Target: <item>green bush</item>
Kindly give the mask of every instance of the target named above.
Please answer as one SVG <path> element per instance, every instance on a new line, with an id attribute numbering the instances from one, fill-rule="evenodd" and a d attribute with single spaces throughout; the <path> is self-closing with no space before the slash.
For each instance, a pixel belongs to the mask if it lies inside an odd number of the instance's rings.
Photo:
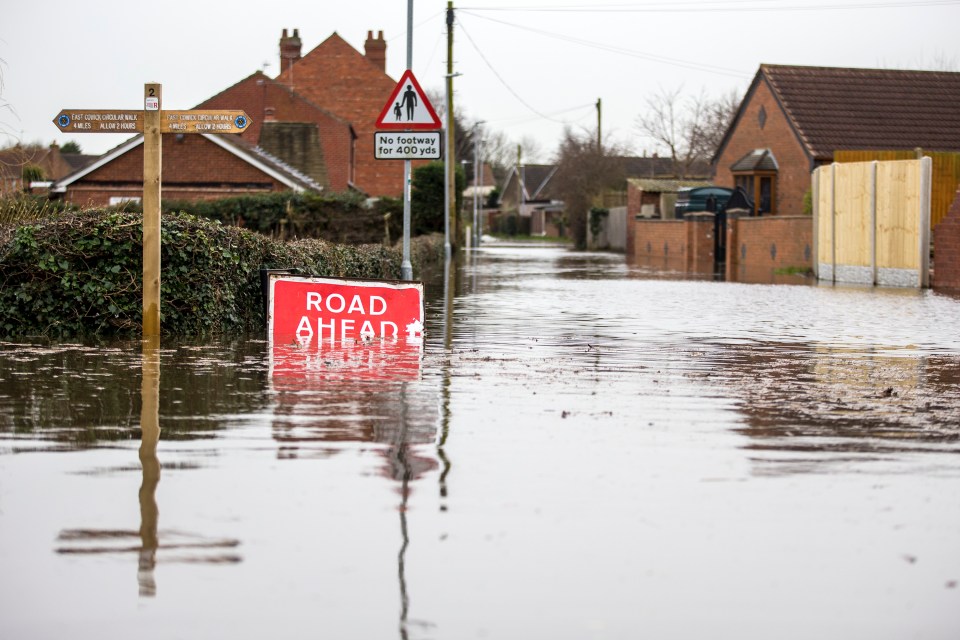
<path id="1" fill-rule="evenodd" d="M 0 337 L 42 335 L 54 337 L 139 334 L 142 311 L 142 216 L 137 213 L 107 209 L 55 215 L 40 222 L 0 230 Z M 400 275 L 401 251 L 378 244 L 346 246 L 315 239 L 281 242 L 256 233 L 181 213 L 164 214 L 161 227 L 161 331 L 167 335 L 190 336 L 254 330 L 264 327 L 259 271 L 263 268 L 290 268 L 312 275 L 396 280 Z M 442 241 L 434 237 L 417 238 L 410 252 L 415 268 L 442 255 Z"/>
<path id="2" fill-rule="evenodd" d="M 445 226 L 444 216 L 445 202 L 445 164 L 439 160 L 419 167 L 413 171 L 411 198 L 411 228 L 414 235 L 444 232 Z M 457 165 L 454 174 L 455 202 L 453 211 L 460 211 L 462 204 L 462 195 L 466 184 L 463 169 Z"/>
<path id="3" fill-rule="evenodd" d="M 402 236 L 402 201 L 390 198 L 382 198 L 369 204 L 364 197 L 356 193 L 336 194 L 294 193 L 290 191 L 195 201 L 167 199 L 162 201 L 163 213 L 184 212 L 230 225 L 246 228 L 276 238 L 318 238 L 333 242 L 350 244 L 389 243 Z M 120 210 L 141 212 L 140 204 L 126 202 Z"/>

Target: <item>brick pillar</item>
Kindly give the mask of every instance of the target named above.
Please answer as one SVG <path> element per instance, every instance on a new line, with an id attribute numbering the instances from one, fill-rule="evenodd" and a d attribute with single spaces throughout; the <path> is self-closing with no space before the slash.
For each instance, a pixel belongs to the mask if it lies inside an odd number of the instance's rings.
<path id="1" fill-rule="evenodd" d="M 726 216 L 727 220 L 726 227 L 727 238 L 726 243 L 725 280 L 730 281 L 735 281 L 739 266 L 740 256 L 739 219 L 745 215 L 749 215 L 749 212 L 741 211 L 727 211 Z"/>
<path id="2" fill-rule="evenodd" d="M 715 259 L 715 248 L 713 235 L 715 214 L 711 212 L 697 212 L 685 215 L 685 222 L 687 234 L 687 248 L 686 265 L 687 271 L 694 272 L 712 271 Z"/>
<path id="3" fill-rule="evenodd" d="M 960 189 L 958 189 L 956 196 L 947 214 L 934 229 L 934 275 L 932 283 L 934 288 L 939 288 L 960 290 Z"/>

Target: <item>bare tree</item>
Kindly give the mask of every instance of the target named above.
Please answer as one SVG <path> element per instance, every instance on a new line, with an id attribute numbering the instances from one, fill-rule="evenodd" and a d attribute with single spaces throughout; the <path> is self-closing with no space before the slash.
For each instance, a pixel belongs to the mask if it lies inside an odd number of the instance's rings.
<path id="1" fill-rule="evenodd" d="M 4 75 L 3 70 L 6 65 L 6 61 L 0 58 L 0 112 L 4 112 L 4 114 L 16 118 L 17 114 L 12 105 L 4 98 Z M 0 117 L 0 136 L 9 137 L 17 139 L 4 117 Z"/>
<path id="2" fill-rule="evenodd" d="M 740 102 L 738 95 L 734 90 L 717 99 L 709 98 L 703 91 L 697 96 L 684 98 L 681 87 L 672 90 L 662 89 L 659 93 L 649 97 L 646 102 L 646 111 L 638 116 L 636 124 L 641 133 L 651 138 L 668 152 L 673 163 L 674 174 L 679 178 L 687 177 L 695 163 L 708 161 L 719 145 L 736 112 Z"/>
<path id="3" fill-rule="evenodd" d="M 568 227 L 578 249 L 586 248 L 588 219 L 590 210 L 596 198 L 607 188 L 615 188 L 624 180 L 623 165 L 619 150 L 602 147 L 598 148 L 596 131 L 577 134 L 567 127 L 556 156 L 557 172 L 553 180 L 558 185 L 557 193 L 563 201 Z"/>

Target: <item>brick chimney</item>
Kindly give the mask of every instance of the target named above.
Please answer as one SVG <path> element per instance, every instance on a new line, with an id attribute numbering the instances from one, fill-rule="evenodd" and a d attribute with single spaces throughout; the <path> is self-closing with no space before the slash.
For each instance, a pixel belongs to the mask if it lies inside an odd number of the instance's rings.
<path id="1" fill-rule="evenodd" d="M 299 35 L 299 30 L 295 28 L 292 36 L 289 36 L 287 29 L 283 29 L 281 38 L 279 43 L 280 55 L 280 74 L 288 69 L 301 58 L 301 41 Z"/>
<path id="2" fill-rule="evenodd" d="M 365 44 L 365 57 L 379 69 L 384 72 L 386 71 L 386 43 L 383 36 L 383 31 L 380 30 L 376 39 L 373 38 L 373 32 L 369 30 Z"/>

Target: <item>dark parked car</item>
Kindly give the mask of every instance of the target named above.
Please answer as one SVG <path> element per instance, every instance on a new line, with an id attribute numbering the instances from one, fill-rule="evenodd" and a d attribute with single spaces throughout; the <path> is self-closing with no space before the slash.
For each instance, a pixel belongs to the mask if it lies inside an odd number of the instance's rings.
<path id="1" fill-rule="evenodd" d="M 728 188 L 710 186 L 712 187 L 704 187 L 685 189 L 679 191 L 675 209 L 675 216 L 679 219 L 683 218 L 685 214 L 694 212 L 709 211 L 717 213 L 722 212 L 734 191 Z"/>

